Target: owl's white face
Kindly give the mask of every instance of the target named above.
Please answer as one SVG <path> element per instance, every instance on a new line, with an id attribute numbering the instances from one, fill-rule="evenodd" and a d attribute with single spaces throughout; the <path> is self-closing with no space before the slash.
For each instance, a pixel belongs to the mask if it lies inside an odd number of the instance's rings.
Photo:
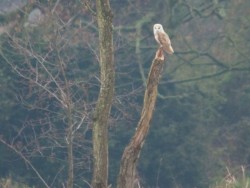
<path id="1" fill-rule="evenodd" d="M 162 33 L 163 29 L 163 28 L 161 24 L 155 24 L 153 28 L 154 28 L 154 33 L 158 31 L 161 31 Z"/>

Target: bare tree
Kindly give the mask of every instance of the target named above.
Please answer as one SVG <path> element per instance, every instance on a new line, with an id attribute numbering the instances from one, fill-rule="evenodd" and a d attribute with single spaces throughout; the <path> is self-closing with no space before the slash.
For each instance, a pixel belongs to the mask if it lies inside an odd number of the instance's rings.
<path id="1" fill-rule="evenodd" d="M 115 77 L 114 58 L 113 40 L 112 25 L 112 20 L 113 16 L 111 11 L 110 4 L 109 0 L 96 0 L 97 21 L 99 30 L 99 49 L 100 53 L 99 57 L 100 73 L 100 82 L 101 82 L 99 95 L 93 120 L 93 158 L 94 162 L 92 182 L 92 188 L 107 188 L 108 172 L 108 122 L 110 111 L 112 105 L 112 101 L 114 90 Z"/>
<path id="2" fill-rule="evenodd" d="M 0 141 L 11 149 L 22 158 L 27 165 L 31 168 L 46 187 L 55 186 L 58 176 L 64 176 L 64 171 L 67 171 L 67 182 L 61 182 L 65 188 L 73 188 L 76 177 L 75 172 L 77 169 L 90 168 L 90 147 L 89 140 L 85 139 L 85 134 L 89 129 L 92 121 L 90 117 L 94 103 L 88 102 L 85 94 L 88 90 L 89 80 L 84 80 L 78 81 L 77 75 L 80 75 L 80 71 L 73 62 L 75 60 L 74 53 L 68 49 L 75 45 L 71 35 L 77 36 L 75 31 L 68 32 L 68 27 L 70 27 L 72 18 L 68 17 L 69 21 L 65 23 L 59 11 L 52 11 L 59 5 L 62 11 L 62 5 L 57 3 L 54 7 L 51 12 L 47 12 L 45 22 L 39 28 L 41 32 L 35 28 L 24 28 L 20 25 L 16 26 L 26 34 L 20 37 L 8 32 L 8 46 L 12 51 L 12 55 L 19 56 L 20 60 L 15 62 L 8 54 L 7 49 L 0 48 L 0 56 L 11 66 L 13 71 L 19 76 L 19 83 L 21 87 L 16 90 L 20 92 L 17 98 L 31 113 L 36 114 L 35 117 L 28 117 L 21 125 L 15 125 L 16 135 L 9 138 L 2 136 Z M 55 174 L 46 175 L 40 172 L 42 170 L 32 164 L 32 160 L 38 156 L 52 161 L 65 161 L 63 165 L 56 170 Z M 45 44 L 40 49 L 36 48 L 42 43 Z M 49 180 L 46 176 L 54 177 Z M 56 32 L 51 33 L 51 29 Z M 90 80 L 92 76 L 88 76 Z"/>

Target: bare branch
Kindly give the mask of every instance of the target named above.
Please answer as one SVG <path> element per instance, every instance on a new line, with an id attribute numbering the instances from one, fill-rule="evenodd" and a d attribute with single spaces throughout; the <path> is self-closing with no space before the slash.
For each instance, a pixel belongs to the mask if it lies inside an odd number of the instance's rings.
<path id="1" fill-rule="evenodd" d="M 10 149 L 13 151 L 25 161 L 31 168 L 36 174 L 45 186 L 45 187 L 50 188 L 50 187 L 42 177 L 38 171 L 33 165 L 22 153 L 23 152 L 18 151 L 14 146 L 9 144 L 1 138 L 0 137 L 0 142 L 1 142 L 5 145 Z"/>

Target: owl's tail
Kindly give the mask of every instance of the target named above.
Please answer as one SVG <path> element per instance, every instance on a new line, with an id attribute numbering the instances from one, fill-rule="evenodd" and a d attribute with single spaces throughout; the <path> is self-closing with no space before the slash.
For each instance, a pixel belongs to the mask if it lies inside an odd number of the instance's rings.
<path id="1" fill-rule="evenodd" d="M 163 46 L 164 51 L 166 51 L 169 55 L 170 53 L 170 55 L 174 53 L 174 51 L 171 45 L 167 46 Z"/>

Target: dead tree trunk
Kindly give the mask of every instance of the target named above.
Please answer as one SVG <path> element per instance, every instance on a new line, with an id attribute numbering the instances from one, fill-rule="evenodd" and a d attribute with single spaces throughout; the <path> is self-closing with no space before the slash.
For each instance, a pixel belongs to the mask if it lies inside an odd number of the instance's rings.
<path id="1" fill-rule="evenodd" d="M 151 120 L 157 96 L 157 90 L 161 72 L 162 72 L 163 64 L 164 60 L 164 56 L 163 52 L 161 48 L 159 48 L 156 53 L 156 55 L 151 66 L 150 71 L 148 77 L 146 89 L 144 97 L 144 102 L 140 120 L 137 126 L 137 129 L 133 137 L 127 147 L 125 149 L 121 161 L 119 176 L 118 177 L 117 188 L 134 188 L 139 182 L 136 177 L 136 168 L 137 164 L 143 144 L 150 127 L 150 120 Z"/>
<path id="2" fill-rule="evenodd" d="M 108 170 L 108 120 L 110 112 L 114 90 L 115 71 L 114 66 L 114 52 L 113 48 L 112 19 L 112 14 L 110 6 L 109 0 L 96 0 L 97 21 L 98 25 L 99 33 L 99 52 L 100 78 L 101 83 L 99 95 L 97 103 L 93 120 L 93 158 L 94 162 L 93 167 L 92 188 L 107 188 Z"/>

